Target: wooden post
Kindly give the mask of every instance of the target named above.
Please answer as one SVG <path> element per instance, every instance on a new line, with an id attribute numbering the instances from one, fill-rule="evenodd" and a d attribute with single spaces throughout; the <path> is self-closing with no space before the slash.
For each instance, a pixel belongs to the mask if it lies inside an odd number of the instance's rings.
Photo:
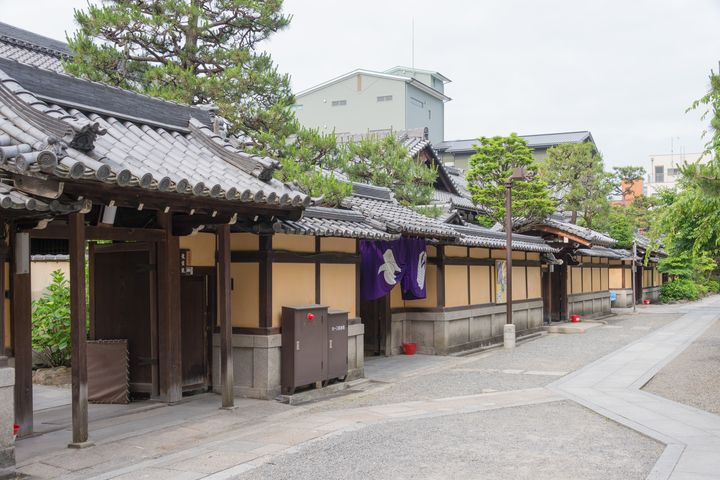
<path id="1" fill-rule="evenodd" d="M 157 271 L 158 285 L 157 289 L 158 313 L 159 374 L 160 399 L 168 403 L 173 403 L 182 399 L 181 321 L 180 310 L 180 261 L 179 238 L 172 235 L 172 212 L 158 212 L 158 222 L 165 232 L 165 241 L 157 243 Z"/>
<path id="2" fill-rule="evenodd" d="M 11 332 L 6 330 L 5 299 L 6 286 L 5 277 L 5 263 L 8 255 L 7 246 L 4 240 L 0 244 L 0 323 L 0 357 L 5 356 L 9 356 L 9 352 L 6 348 L 6 340 Z M 0 222 L 0 227 L 5 232 L 5 224 Z"/>
<path id="3" fill-rule="evenodd" d="M 71 316 L 71 353 L 72 395 L 72 442 L 69 446 L 75 448 L 81 448 L 92 444 L 88 441 L 88 398 L 87 375 L 87 314 L 85 276 L 85 229 L 83 213 L 74 213 L 69 215 L 70 304 Z"/>
<path id="4" fill-rule="evenodd" d="M 217 238 L 218 252 L 217 256 L 219 280 L 220 346 L 220 355 L 222 390 L 222 408 L 234 408 L 234 381 L 232 335 L 231 296 L 231 279 L 230 264 L 231 260 L 230 241 L 230 225 L 224 224 L 217 227 Z"/>
<path id="5" fill-rule="evenodd" d="M 31 297 L 30 254 L 29 233 L 16 233 L 14 226 L 11 231 L 11 247 L 13 251 L 13 256 L 11 264 L 12 278 L 12 329 L 15 363 L 15 388 L 14 392 L 15 406 L 15 421 L 20 427 L 19 436 L 25 436 L 33 434 L 32 356 L 32 320 Z"/>
<path id="6" fill-rule="evenodd" d="M 272 263 L 269 258 L 272 250 L 272 235 L 266 234 L 260 234 L 259 239 L 259 297 L 259 314 L 260 318 L 258 327 L 268 330 L 272 327 Z"/>

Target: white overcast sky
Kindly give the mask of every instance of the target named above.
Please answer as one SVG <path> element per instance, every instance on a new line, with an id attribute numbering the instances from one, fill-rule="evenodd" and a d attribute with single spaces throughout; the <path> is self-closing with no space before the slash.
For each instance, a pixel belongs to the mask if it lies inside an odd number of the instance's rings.
<path id="1" fill-rule="evenodd" d="M 705 127 L 697 112 L 685 113 L 687 107 L 707 90 L 709 69 L 717 69 L 720 58 L 720 2 L 716 0 L 445 0 L 366 0 L 358 2 L 322 0 L 286 0 L 285 10 L 294 16 L 291 25 L 265 45 L 283 72 L 290 73 L 295 92 L 357 68 L 382 70 L 400 64 L 412 63 L 412 22 L 415 26 L 415 67 L 437 70 L 452 80 L 445 92 L 454 99 L 446 104 L 446 139 L 457 139 L 514 132 L 527 134 L 590 129 L 608 165 L 649 165 L 649 154 L 669 153 L 672 141 L 675 151 L 696 152 L 702 150 L 701 134 Z M 59 40 L 74 29 L 72 9 L 85 7 L 87 0 L 0 0 L 0 20 Z"/>

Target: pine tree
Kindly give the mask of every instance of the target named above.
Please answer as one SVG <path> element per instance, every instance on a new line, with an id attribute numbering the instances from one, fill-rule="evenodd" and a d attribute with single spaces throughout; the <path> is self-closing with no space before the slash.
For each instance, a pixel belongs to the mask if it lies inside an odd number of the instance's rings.
<path id="1" fill-rule="evenodd" d="M 288 76 L 279 73 L 270 56 L 258 51 L 258 44 L 289 25 L 290 17 L 282 13 L 282 0 L 110 0 L 98 5 L 89 4 L 87 10 L 75 10 L 75 19 L 80 29 L 67 41 L 75 56 L 66 64 L 66 70 L 74 75 L 163 98 L 189 104 L 216 104 L 223 117 L 230 121 L 233 132 L 251 136 L 260 131 L 269 131 L 282 128 L 292 116 L 289 107 L 293 102 Z"/>

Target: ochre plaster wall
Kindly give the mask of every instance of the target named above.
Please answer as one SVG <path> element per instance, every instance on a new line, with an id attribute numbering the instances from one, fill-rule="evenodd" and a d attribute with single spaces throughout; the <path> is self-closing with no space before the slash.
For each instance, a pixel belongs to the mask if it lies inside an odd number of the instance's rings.
<path id="1" fill-rule="evenodd" d="M 588 293 L 593 291 L 591 283 L 592 279 L 592 268 L 581 268 L 582 280 L 582 293 Z"/>
<path id="2" fill-rule="evenodd" d="M 69 280 L 69 262 L 67 261 L 55 262 L 39 261 L 31 262 L 31 299 L 36 300 L 42 296 L 47 291 L 47 287 L 51 286 L 52 280 L 52 271 L 59 270 L 63 271 L 66 280 Z"/>
<path id="3" fill-rule="evenodd" d="M 259 267 L 258 263 L 231 263 L 230 268 L 233 287 L 231 291 L 231 307 L 232 323 L 233 327 L 241 327 L 256 328 L 260 326 L 259 319 Z"/>
<path id="4" fill-rule="evenodd" d="M 282 234 L 274 234 L 272 241 L 272 246 L 273 250 L 280 250 L 296 252 L 315 252 L 315 237 L 313 236 Z"/>
<path id="5" fill-rule="evenodd" d="M 490 275 L 491 267 L 487 266 L 470 266 L 470 296 L 471 294 L 470 303 L 473 304 L 483 304 L 492 303 L 492 284 Z"/>
<path id="6" fill-rule="evenodd" d="M 273 263 L 272 268 L 272 315 L 273 327 L 279 327 L 281 322 L 281 314 L 282 306 L 315 304 L 315 265 L 310 263 Z"/>
<path id="7" fill-rule="evenodd" d="M 582 268 L 580 267 L 573 266 L 568 268 L 571 273 L 571 281 L 567 283 L 571 286 L 571 294 L 575 294 L 582 293 Z"/>
<path id="8" fill-rule="evenodd" d="M 357 253 L 356 243 L 355 239 L 328 237 L 324 237 L 320 239 L 321 251 L 326 252 Z"/>
<path id="9" fill-rule="evenodd" d="M 469 305 L 468 290 L 468 269 L 466 265 L 445 265 L 445 307 L 451 307 Z"/>
<path id="10" fill-rule="evenodd" d="M 259 251 L 259 236 L 255 234 L 249 233 L 231 233 L 231 251 Z"/>
<path id="11" fill-rule="evenodd" d="M 333 309 L 343 310 L 349 312 L 349 318 L 353 318 L 357 316 L 356 307 L 356 266 L 353 264 L 321 264 L 320 271 L 320 303 L 328 306 Z"/>
<path id="12" fill-rule="evenodd" d="M 527 299 L 526 286 L 525 271 L 525 267 L 520 267 L 512 266 L 512 296 L 513 300 L 522 300 Z"/>
<path id="13" fill-rule="evenodd" d="M 592 291 L 596 292 L 599 291 L 603 290 L 602 286 L 601 285 L 601 270 L 606 270 L 604 269 L 596 268 L 592 268 Z"/>
<path id="14" fill-rule="evenodd" d="M 528 289 L 527 298 L 529 299 L 542 298 L 541 271 L 540 267 L 527 267 L 528 283 Z"/>
<path id="15" fill-rule="evenodd" d="M 619 289 L 623 288 L 622 282 L 623 276 L 623 268 L 609 268 L 609 289 Z M 630 288 L 628 285 L 624 288 Z"/>
<path id="16" fill-rule="evenodd" d="M 206 267 L 215 267 L 216 237 L 213 233 L 200 233 L 190 236 L 182 236 L 179 241 L 180 245 L 180 249 L 185 249 L 190 250 L 190 257 L 189 266 Z"/>
<path id="17" fill-rule="evenodd" d="M 490 258 L 490 249 L 482 248 L 470 248 L 470 257 L 473 258 Z"/>
<path id="18" fill-rule="evenodd" d="M 445 246 L 445 257 L 468 257 L 468 248 L 460 246 Z"/>

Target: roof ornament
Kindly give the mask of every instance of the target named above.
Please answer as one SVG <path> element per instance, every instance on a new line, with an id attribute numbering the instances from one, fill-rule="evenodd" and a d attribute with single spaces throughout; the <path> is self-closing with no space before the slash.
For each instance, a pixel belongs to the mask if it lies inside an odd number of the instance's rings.
<path id="1" fill-rule="evenodd" d="M 94 150 L 94 143 L 98 135 L 102 135 L 106 134 L 107 130 L 100 127 L 99 123 L 95 122 L 95 123 L 86 124 L 77 131 L 70 143 L 70 147 L 71 147 L 84 152 L 88 152 Z"/>
<path id="2" fill-rule="evenodd" d="M 84 152 L 91 151 L 94 147 L 94 142 L 97 136 L 105 134 L 105 130 L 100 128 L 98 123 L 72 123 L 57 119 L 33 107 L 19 98 L 16 94 L 0 81 L 0 100 L 13 110 L 18 116 L 39 130 L 49 133 L 48 139 L 56 139 L 69 142 L 70 146 Z"/>

